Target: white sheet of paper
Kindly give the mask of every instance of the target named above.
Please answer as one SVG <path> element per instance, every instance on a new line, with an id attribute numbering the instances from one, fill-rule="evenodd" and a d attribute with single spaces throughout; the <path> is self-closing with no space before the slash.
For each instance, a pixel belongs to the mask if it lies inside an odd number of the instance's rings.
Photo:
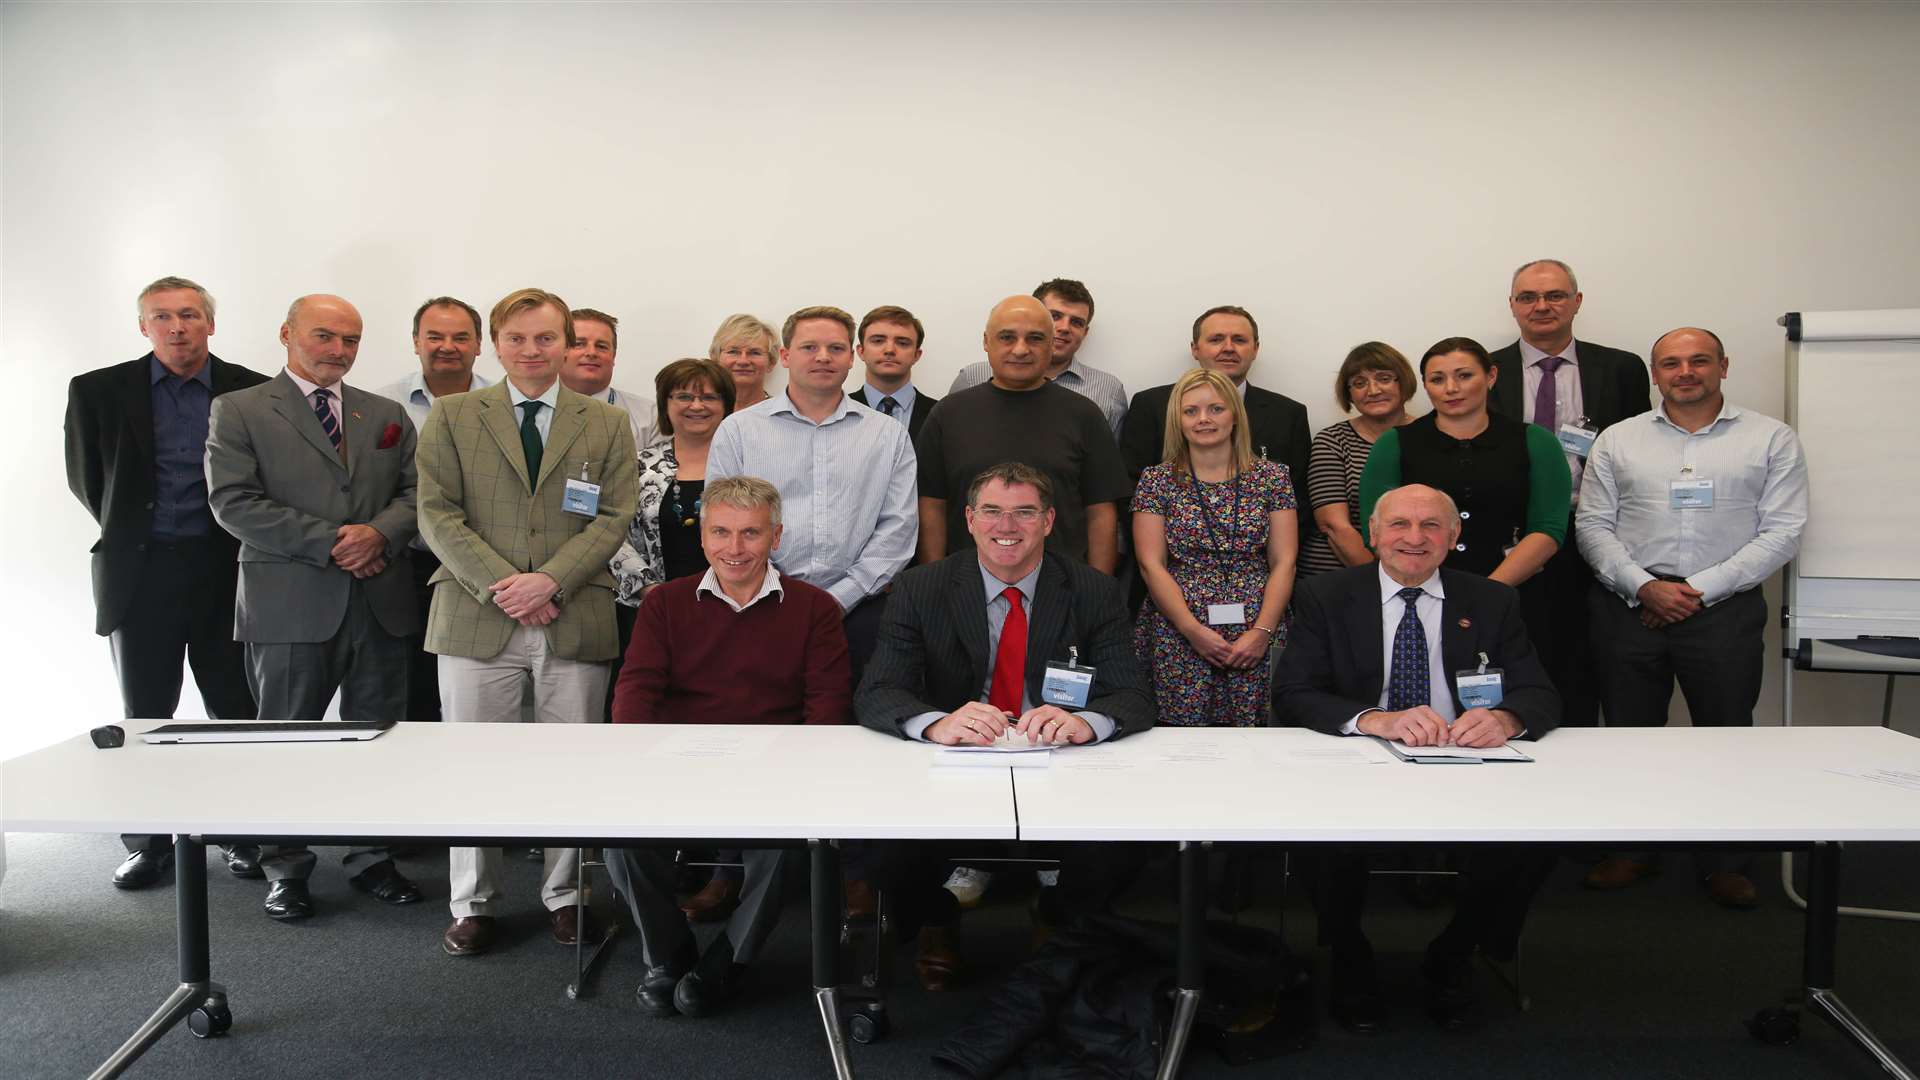
<path id="1" fill-rule="evenodd" d="M 1170 732 L 1158 737 L 1151 732 L 1144 736 L 1146 746 L 1150 748 L 1155 761 L 1162 764 L 1215 763 L 1232 760 L 1245 752 L 1245 740 L 1237 733 L 1230 730 L 1217 730 L 1197 731 L 1189 729 L 1178 733 Z"/>
<path id="2" fill-rule="evenodd" d="M 1052 758 L 1052 768 L 1059 770 L 1103 772 L 1122 772 L 1136 770 L 1143 759 L 1138 756 L 1121 753 L 1121 748 L 1109 744 L 1080 745 L 1064 750 Z"/>
<path id="3" fill-rule="evenodd" d="M 1046 752 L 1054 748 L 1051 744 L 1031 742 L 1026 736 L 1015 731 L 1009 726 L 996 740 L 986 745 L 961 745 L 942 747 L 942 749 L 957 752 L 990 753 L 1013 753 Z"/>
<path id="4" fill-rule="evenodd" d="M 1313 740 L 1261 740 L 1267 760 L 1280 765 L 1349 765 L 1393 763 L 1397 760 L 1381 743 L 1371 738 L 1355 737 L 1329 738 Z"/>
<path id="5" fill-rule="evenodd" d="M 1842 770 L 1826 770 L 1836 775 L 1846 776 L 1888 786 L 1902 788 L 1912 791 L 1920 792 L 1920 773 L 1912 770 L 1876 769 Z"/>
<path id="6" fill-rule="evenodd" d="M 731 758 L 743 760 L 763 756 L 776 740 L 752 733 L 687 725 L 671 733 L 655 745 L 652 752 L 654 756 L 687 759 Z"/>
<path id="7" fill-rule="evenodd" d="M 1392 746 L 1411 756 L 1428 757 L 1456 757 L 1489 760 L 1527 760 L 1528 756 L 1510 745 L 1493 748 L 1479 748 L 1455 746 L 1428 746 L 1412 747 L 1396 742 Z"/>

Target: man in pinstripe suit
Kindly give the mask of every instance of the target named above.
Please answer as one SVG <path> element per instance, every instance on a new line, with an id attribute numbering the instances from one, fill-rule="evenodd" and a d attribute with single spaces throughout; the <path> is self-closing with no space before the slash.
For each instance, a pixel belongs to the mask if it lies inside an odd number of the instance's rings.
<path id="1" fill-rule="evenodd" d="M 437 655 L 444 716 L 448 722 L 510 722 L 518 719 L 523 686 L 531 680 L 538 722 L 588 722 L 602 717 L 609 664 L 618 651 L 609 560 L 626 534 L 637 500 L 636 450 L 626 414 L 612 406 L 574 393 L 557 384 L 558 368 L 573 338 L 569 308 L 559 297 L 538 289 L 519 289 L 492 309 L 488 328 L 507 380 L 490 388 L 438 398 L 419 437 L 418 496 L 421 533 L 443 564 L 430 580 L 433 592 L 424 647 Z M 442 939 L 445 951 L 456 957 L 481 953 L 493 942 L 500 858 L 499 849 L 452 848 L 449 857 L 453 922 Z M 587 928 L 575 924 L 574 849 L 548 848 L 542 894 L 556 940 L 571 945 Z"/>

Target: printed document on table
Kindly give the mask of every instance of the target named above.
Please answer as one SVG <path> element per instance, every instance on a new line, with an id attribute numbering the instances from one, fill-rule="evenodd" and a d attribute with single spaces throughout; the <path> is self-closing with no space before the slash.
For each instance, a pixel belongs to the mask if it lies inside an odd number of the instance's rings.
<path id="1" fill-rule="evenodd" d="M 1247 750 L 1246 741 L 1241 734 L 1230 729 L 1165 728 L 1147 732 L 1136 737 L 1135 753 L 1145 752 L 1151 761 L 1163 765 L 1224 763 L 1242 758 Z"/>
<path id="2" fill-rule="evenodd" d="M 1826 770 L 1834 774 L 1864 780 L 1882 785 L 1920 792 L 1920 771 L 1872 768 L 1855 770 Z"/>
<path id="3" fill-rule="evenodd" d="M 655 744 L 652 751 L 653 756 L 683 759 L 706 759 L 725 758 L 741 760 L 756 758 L 765 754 L 774 741 L 774 731 L 747 731 L 690 725 L 682 726 Z"/>
<path id="4" fill-rule="evenodd" d="M 1344 737 L 1327 736 L 1315 738 L 1261 738 L 1254 741 L 1261 747 L 1266 759 L 1274 764 L 1308 766 L 1390 764 L 1397 760 L 1381 743 L 1371 737 Z"/>
<path id="5" fill-rule="evenodd" d="M 1465 763 L 1480 762 L 1532 762 L 1532 758 L 1510 744 L 1498 747 L 1484 748 L 1457 746 L 1409 746 L 1399 742 L 1382 740 L 1382 744 L 1404 760 L 1453 760 Z"/>

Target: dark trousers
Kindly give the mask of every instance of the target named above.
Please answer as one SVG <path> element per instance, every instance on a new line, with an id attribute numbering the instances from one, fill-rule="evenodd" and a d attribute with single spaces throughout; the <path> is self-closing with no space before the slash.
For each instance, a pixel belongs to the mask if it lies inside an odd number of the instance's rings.
<path id="1" fill-rule="evenodd" d="M 1513 958 L 1531 901 L 1555 864 L 1555 853 L 1538 849 L 1477 845 L 1461 850 L 1458 857 L 1466 878 L 1453 918 L 1429 947 L 1436 953 L 1450 957 L 1467 956 L 1477 946 L 1493 959 L 1504 961 Z M 1302 870 L 1318 915 L 1321 939 L 1338 951 L 1366 941 L 1361 926 L 1369 880 L 1368 854 L 1360 851 L 1335 849 L 1302 857 Z"/>
<path id="2" fill-rule="evenodd" d="M 430 612 L 433 591 L 427 582 L 442 563 L 430 550 L 417 547 L 411 550 L 412 578 L 421 627 L 421 633 L 408 637 L 410 652 L 407 679 L 407 703 L 405 720 L 419 722 L 437 722 L 442 719 L 437 675 L 438 671 L 437 657 L 424 649 L 425 630 Z"/>
<path id="3" fill-rule="evenodd" d="M 632 607 L 616 602 L 614 606 L 618 639 L 618 653 L 611 663 L 609 670 L 608 689 L 604 711 L 603 722 L 611 723 L 611 716 L 614 694 L 624 662 L 624 657 L 630 643 L 637 618 L 637 606 Z"/>
<path id="4" fill-rule="evenodd" d="M 406 675 L 411 645 L 407 638 L 390 634 L 381 626 L 367 602 L 361 582 L 354 581 L 343 622 L 330 639 L 317 642 L 249 642 L 245 645 L 251 683 L 264 720 L 322 720 L 337 690 L 341 694 L 341 718 L 351 721 L 400 719 L 406 707 Z M 268 880 L 304 880 L 311 875 L 316 856 L 302 843 L 261 843 L 259 863 Z M 386 847 L 350 849 L 346 862 L 365 855 L 377 860 L 389 857 Z"/>
<path id="5" fill-rule="evenodd" d="M 1541 662 L 1562 698 L 1562 727 L 1596 727 L 1599 722 L 1601 700 L 1586 611 L 1587 598 L 1594 587 L 1595 577 L 1574 542 L 1570 523 L 1565 544 L 1548 560 L 1541 572 L 1521 589 L 1523 617 Z"/>
<path id="6" fill-rule="evenodd" d="M 248 683 L 242 646 L 234 640 L 234 598 L 229 555 L 208 539 L 150 543 L 146 571 L 126 615 L 109 640 L 127 719 L 171 719 L 178 706 L 185 661 L 211 718 L 225 720 L 254 719 L 255 707 Z M 172 851 L 172 837 L 134 834 L 121 836 L 127 851 Z"/>
<path id="7" fill-rule="evenodd" d="M 608 848 L 605 853 L 609 875 L 616 889 L 627 898 L 632 916 L 641 933 L 644 958 L 649 967 L 672 963 L 690 953 L 695 945 L 685 917 L 674 897 L 674 870 L 669 853 L 653 848 Z M 780 918 L 783 892 L 784 866 L 802 855 L 794 849 L 764 849 L 744 851 L 745 879 L 739 904 L 730 916 L 725 930 L 736 964 L 751 964 Z"/>
<path id="8" fill-rule="evenodd" d="M 1762 683 L 1765 658 L 1763 636 L 1768 611 L 1761 587 L 1737 594 L 1665 628 L 1651 629 L 1640 623 L 1640 612 L 1598 584 L 1589 594 L 1592 639 L 1603 682 L 1602 694 L 1609 727 L 1664 727 L 1676 681 L 1687 704 L 1693 727 L 1751 726 Z M 1718 870 L 1744 868 L 1747 858 L 1736 861 L 1708 853 L 1696 855 L 1696 867 L 1702 876 Z"/>
<path id="9" fill-rule="evenodd" d="M 849 647 L 852 687 L 857 692 L 867 663 L 876 649 L 879 631 L 887 598 L 886 592 L 868 597 L 844 614 L 843 625 Z"/>

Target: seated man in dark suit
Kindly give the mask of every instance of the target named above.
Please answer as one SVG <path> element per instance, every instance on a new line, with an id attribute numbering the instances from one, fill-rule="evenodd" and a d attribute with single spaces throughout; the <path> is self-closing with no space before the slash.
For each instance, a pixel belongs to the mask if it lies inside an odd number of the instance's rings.
<path id="1" fill-rule="evenodd" d="M 1295 593 L 1293 634 L 1276 670 L 1273 695 L 1279 721 L 1337 735 L 1370 735 L 1418 745 L 1498 747 L 1513 739 L 1542 737 L 1559 723 L 1562 703 L 1530 645 L 1514 589 L 1475 575 L 1439 568 L 1459 535 L 1459 514 L 1448 495 L 1423 485 L 1407 485 L 1389 492 L 1376 506 L 1370 525 L 1378 563 L 1319 575 L 1303 580 Z M 1479 847 L 1466 854 L 1468 882 L 1453 919 L 1428 948 L 1423 972 L 1429 983 L 1429 1012 L 1443 1028 L 1469 1027 L 1478 1018 L 1468 964 L 1476 946 L 1494 960 L 1511 960 L 1528 904 L 1550 865 L 1552 856 Z M 1322 859 L 1314 870 L 1322 936 L 1332 947 L 1331 1004 L 1336 1021 L 1354 1031 L 1380 1028 L 1384 1014 L 1369 943 L 1360 929 L 1367 870 L 1361 855 L 1345 854 Z M 1454 674 L 1481 664 L 1502 671 L 1500 699 L 1491 707 L 1463 707 Z"/>
<path id="2" fill-rule="evenodd" d="M 1147 681 L 1135 658 L 1119 583 L 1082 563 L 1044 550 L 1054 519 L 1052 482 L 1044 471 L 1013 461 L 982 471 L 968 488 L 965 515 L 975 548 L 908 571 L 897 579 L 885 613 L 878 646 L 855 697 L 855 712 L 862 724 L 890 734 L 946 745 L 986 745 L 1005 735 L 1061 745 L 1098 742 L 1152 727 L 1156 716 Z M 957 964 L 947 932 L 959 915 L 954 895 L 941 887 L 949 850 L 940 844 L 882 844 L 880 878 L 897 891 L 896 913 L 905 927 L 922 926 L 920 973 L 927 989 L 944 989 Z M 1100 910 L 1126 875 L 1113 853 L 1092 845 L 1069 845 L 1061 852 L 1063 905 L 1070 915 Z M 1079 699 L 1049 704 L 1048 670 L 1073 664 L 1093 672 Z"/>
<path id="3" fill-rule="evenodd" d="M 651 588 L 639 609 L 614 696 L 612 721 L 618 723 L 840 724 L 849 720 L 849 659 L 839 603 L 828 592 L 779 573 L 769 560 L 781 537 L 780 496 L 772 484 L 757 477 L 731 476 L 708 482 L 700 501 L 701 543 L 711 567 L 701 576 L 689 575 Z M 655 1016 L 704 1015 L 723 1005 L 777 922 L 781 909 L 782 868 L 794 853 L 780 848 L 743 851 L 745 867 L 741 898 L 722 932 L 700 954 L 674 894 L 674 868 L 666 853 L 655 849 L 609 849 L 607 863 L 614 884 L 629 901 L 648 966 L 636 993 L 641 1006 Z"/>

